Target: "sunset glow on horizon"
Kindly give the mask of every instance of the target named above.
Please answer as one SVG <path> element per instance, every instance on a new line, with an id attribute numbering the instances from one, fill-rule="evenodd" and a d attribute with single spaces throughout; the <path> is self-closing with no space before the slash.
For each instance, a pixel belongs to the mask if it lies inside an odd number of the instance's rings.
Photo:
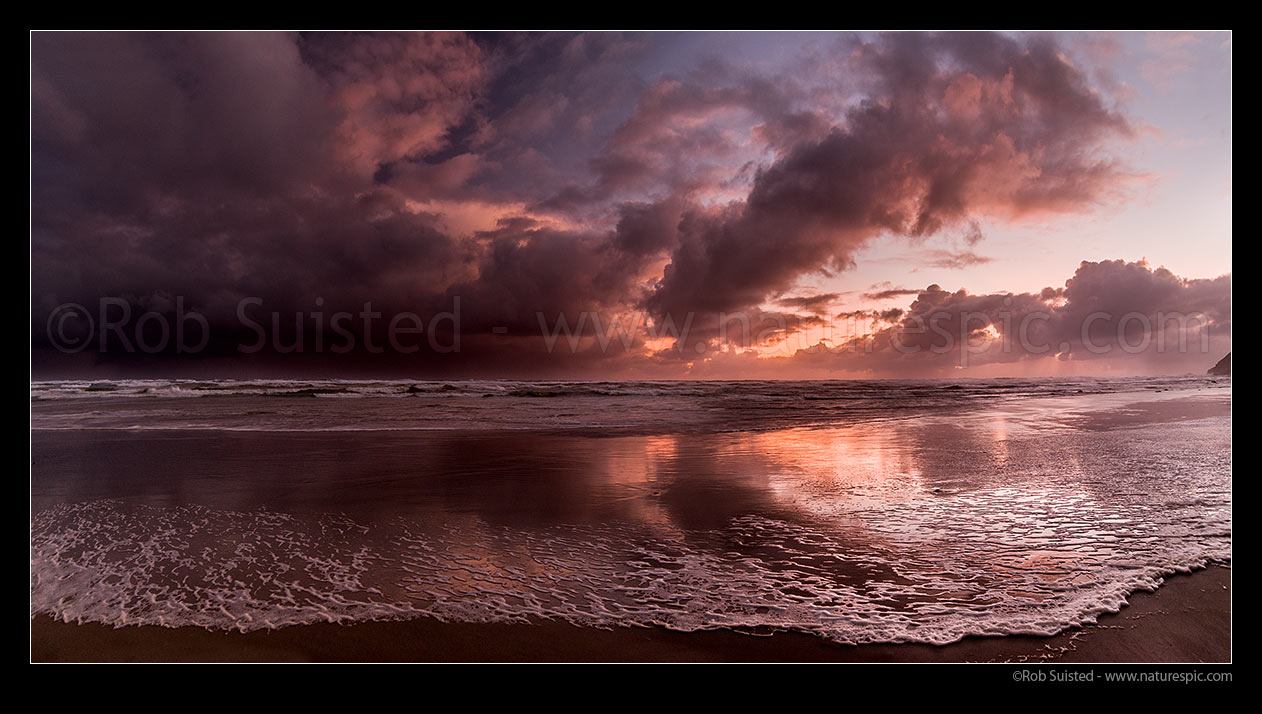
<path id="1" fill-rule="evenodd" d="M 402 33 L 40 33 L 31 34 L 33 375 L 37 378 L 285 375 L 611 379 L 901 378 L 1203 373 L 1231 349 L 1231 33 Z"/>
<path id="2" fill-rule="evenodd" d="M 957 685 L 967 663 L 984 683 L 1231 683 L 1233 646 L 1232 32 L 793 31 L 182 31 L 80 32 L 31 30 L 30 662 L 867 663 L 941 673 Z"/>

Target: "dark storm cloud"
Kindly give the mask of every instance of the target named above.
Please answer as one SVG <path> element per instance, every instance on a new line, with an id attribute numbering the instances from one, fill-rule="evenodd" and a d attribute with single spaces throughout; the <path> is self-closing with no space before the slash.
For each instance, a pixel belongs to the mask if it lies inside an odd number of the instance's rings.
<path id="1" fill-rule="evenodd" d="M 593 157 L 599 154 L 610 133 L 622 122 L 647 83 L 627 68 L 670 39 L 667 35 L 611 33 L 492 33 L 475 37 L 487 57 L 487 69 L 491 76 L 479 103 L 481 112 L 454 135 L 448 153 L 468 152 L 487 166 L 468 190 L 535 204 L 556 205 L 563 211 L 575 208 L 564 196 L 585 190 L 575 184 L 575 175 L 584 175 L 584 184 Z"/>
<path id="2" fill-rule="evenodd" d="M 316 49 L 314 40 L 280 34 L 35 34 L 32 39 L 32 322 L 40 325 L 54 305 L 71 301 L 90 304 L 103 297 L 119 297 L 142 309 L 158 295 L 177 295 L 218 325 L 234 325 L 238 300 L 251 296 L 280 311 L 314 309 L 317 298 L 338 310 L 372 299 L 384 307 L 413 305 L 441 291 L 475 262 L 466 245 L 440 228 L 433 215 L 410 209 L 399 191 L 372 181 L 381 164 L 438 148 L 447 129 L 466 111 L 479 75 L 476 47 L 457 36 L 344 36 Z"/>
<path id="3" fill-rule="evenodd" d="M 650 305 L 659 311 L 730 310 L 754 304 L 808 271 L 847 269 L 858 246 L 883 233 L 921 238 L 972 221 L 977 215 L 1018 216 L 1031 213 L 1079 210 L 1101 198 L 1120 177 L 1117 165 L 1097 152 L 1102 140 L 1130 132 L 1126 121 L 1103 103 L 1081 72 L 1068 64 L 1052 40 L 1036 36 L 1023 41 L 990 34 L 910 35 L 892 36 L 853 48 L 851 69 L 868 79 L 871 96 L 850 108 L 842 122 L 818 140 L 804 141 L 758 174 L 746 201 L 715 210 L 698 210 L 685 217 L 680 243 Z"/>
<path id="4" fill-rule="evenodd" d="M 649 207 L 632 205 L 625 207 L 623 217 L 612 234 L 560 231 L 527 221 L 504 221 L 497 230 L 480 233 L 478 237 L 483 252 L 474 278 L 452 284 L 446 292 L 480 308 L 464 325 L 469 331 L 489 331 L 496 327 L 507 327 L 515 334 L 539 332 L 539 313 L 550 323 L 563 314 L 574 320 L 579 312 L 611 312 L 633 301 L 643 282 L 644 255 L 655 247 L 643 243 L 646 235 L 655 236 L 661 228 L 661 217 Z"/>
<path id="5" fill-rule="evenodd" d="M 142 220 L 162 197 L 213 201 L 296 190 L 304 183 L 327 182 L 330 177 L 323 139 L 339 121 L 336 111 L 324 101 L 325 89 L 316 73 L 303 64 L 295 45 L 287 37 L 263 34 L 120 35 L 105 33 L 74 35 L 35 33 L 32 37 L 32 208 L 36 222 L 62 217 L 137 215 Z"/>
<path id="6" fill-rule="evenodd" d="M 1177 339 L 1179 326 L 1184 323 L 1192 329 L 1203 323 L 1212 335 L 1229 336 L 1231 328 L 1231 275 L 1210 279 L 1184 279 L 1163 268 L 1152 269 L 1148 264 L 1116 261 L 1083 262 L 1058 296 L 1066 304 L 1057 310 L 1056 335 L 1075 357 L 1090 356 L 1092 345 L 1127 342 L 1135 346 L 1155 337 L 1161 329 L 1174 330 L 1172 336 Z M 1133 318 L 1120 325 L 1121 315 Z M 1102 315 L 1115 316 L 1113 320 L 1101 319 Z"/>
<path id="7" fill-rule="evenodd" d="M 635 69 L 669 53 L 681 37 L 668 34 L 113 34 L 34 33 L 31 42 L 31 242 L 33 361 L 37 370 L 53 356 L 46 322 L 60 304 L 118 297 L 137 312 L 193 309 L 206 316 L 215 336 L 203 355 L 232 372 L 242 332 L 237 310 L 245 297 L 292 320 L 363 309 L 434 316 L 460 306 L 460 353 L 382 358 L 358 349 L 335 366 L 510 375 L 585 369 L 632 374 L 638 364 L 670 370 L 729 344 L 762 344 L 821 326 L 837 295 L 800 295 L 803 276 L 850 268 L 857 248 L 879 235 L 904 235 L 927 243 L 943 232 L 977 243 L 977 217 L 1085 210 L 1115 189 L 1124 174 L 1098 150 L 1130 129 L 1046 37 L 900 35 L 840 42 L 829 51 L 843 73 L 820 70 L 813 78 L 702 59 L 669 72 Z M 574 351 L 552 352 L 540 338 L 539 316 L 577 325 L 582 312 L 641 324 L 612 350 L 592 347 L 600 331 L 589 318 L 575 333 L 590 338 Z M 1089 271 L 1047 299 L 1085 305 L 1079 293 L 1112 294 Z M 963 265 L 984 261 L 976 252 L 926 245 L 925 263 Z M 1159 277 L 1143 299 L 1166 300 L 1173 289 Z M 1183 294 L 1188 304 L 1222 297 L 1208 288 Z M 272 355 L 282 372 L 310 355 Z M 82 354 L 82 360 L 111 363 L 131 356 Z M 688 323 L 689 337 L 674 341 L 670 328 Z"/>
<path id="8" fill-rule="evenodd" d="M 1231 276 L 1208 279 L 1184 279 L 1163 268 L 1154 269 L 1145 263 L 1120 261 L 1083 262 L 1063 288 L 1046 288 L 1038 293 L 971 294 L 963 289 L 951 293 L 934 284 L 922 290 L 905 311 L 843 313 L 840 317 L 878 319 L 894 323 L 834 348 L 817 347 L 800 351 L 794 358 L 804 364 L 830 364 L 833 369 L 898 374 L 950 373 L 955 367 L 1046 360 L 1124 360 L 1135 357 L 1200 372 L 1208 355 L 1230 350 L 1231 320 Z"/>
<path id="9" fill-rule="evenodd" d="M 568 188 L 565 195 L 573 199 L 602 200 L 618 193 L 637 190 L 677 193 L 720 180 L 726 170 L 722 160 L 731 158 L 738 149 L 737 138 L 719 121 L 724 113 L 741 111 L 755 119 L 794 126 L 793 117 L 784 117 L 785 109 L 793 105 L 785 84 L 754 76 L 734 76 L 724 67 L 711 67 L 702 76 L 704 80 L 725 82 L 718 86 L 708 86 L 692 81 L 665 80 L 648 87 L 640 97 L 630 117 L 615 130 L 601 154 L 590 161 L 597 177 L 596 185 L 584 190 Z M 781 134 L 766 129 L 764 136 L 775 142 Z"/>
<path id="10" fill-rule="evenodd" d="M 813 295 L 783 298 L 778 299 L 776 303 L 784 307 L 798 308 L 819 314 L 825 313 L 831 305 L 840 298 L 839 292 Z"/>

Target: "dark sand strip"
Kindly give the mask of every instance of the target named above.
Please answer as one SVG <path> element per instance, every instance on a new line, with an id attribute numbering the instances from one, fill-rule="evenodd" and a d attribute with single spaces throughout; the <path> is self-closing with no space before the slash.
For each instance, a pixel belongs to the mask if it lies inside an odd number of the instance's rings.
<path id="1" fill-rule="evenodd" d="M 840 646 L 809 635 L 788 634 L 760 637 L 728 632 L 679 633 L 657 628 L 593 629 L 555 622 L 532 624 L 448 624 L 429 619 L 348 625 L 322 624 L 243 634 L 212 632 L 199 628 L 124 627 L 63 623 L 43 615 L 31 619 L 31 656 L 34 661 L 754 661 L 931 662 L 1230 662 L 1231 604 L 1230 566 L 1214 566 L 1190 575 L 1173 576 L 1155 593 L 1136 593 L 1121 613 L 1102 617 L 1097 625 L 1075 629 L 1053 637 L 970 638 L 948 646 L 908 645 Z"/>

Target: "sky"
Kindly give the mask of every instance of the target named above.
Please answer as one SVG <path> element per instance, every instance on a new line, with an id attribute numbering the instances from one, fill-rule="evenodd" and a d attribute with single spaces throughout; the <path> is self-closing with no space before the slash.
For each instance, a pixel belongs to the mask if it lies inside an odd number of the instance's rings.
<path id="1" fill-rule="evenodd" d="M 30 36 L 32 376 L 353 376 L 615 379 L 982 377 L 1203 372 L 1231 349 L 1231 33 L 393 33 L 35 33 Z"/>

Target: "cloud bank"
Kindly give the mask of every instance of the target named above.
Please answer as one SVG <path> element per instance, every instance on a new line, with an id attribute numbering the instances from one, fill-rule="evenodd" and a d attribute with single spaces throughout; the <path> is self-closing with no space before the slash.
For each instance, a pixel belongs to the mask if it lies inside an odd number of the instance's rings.
<path id="1" fill-rule="evenodd" d="M 37 34 L 32 35 L 32 359 L 34 371 L 334 372 L 496 376 L 678 376 L 777 369 L 785 374 L 928 374 L 950 364 L 914 326 L 934 314 L 954 334 L 1011 334 L 1003 319 L 1048 313 L 1027 323 L 1049 352 L 1026 349 L 967 357 L 975 364 L 1114 359 L 1087 349 L 1108 337 L 1102 320 L 1080 327 L 1095 312 L 1203 314 L 1212 334 L 1230 336 L 1230 277 L 1190 281 L 1139 262 L 1084 263 L 1064 286 L 1037 293 L 990 295 L 873 285 L 867 299 L 914 301 L 877 311 L 846 309 L 847 294 L 797 290 L 802 280 L 858 269 L 856 254 L 871 242 L 897 236 L 922 246 L 925 265 L 981 265 L 979 222 L 1086 213 L 1122 198 L 1134 175 L 1114 154 L 1135 126 L 1051 36 L 953 33 L 831 37 L 823 51 L 786 65 L 758 66 L 709 57 L 663 69 L 654 64 L 693 38 L 662 34 Z M 103 348 L 67 352 L 50 331 L 65 304 L 84 305 L 99 324 L 103 297 L 175 321 L 178 307 L 205 318 L 206 345 L 193 353 L 128 351 L 111 332 Z M 375 353 L 365 346 L 387 342 L 391 316 L 407 312 L 423 318 L 459 313 L 437 327 L 437 342 L 457 350 Z M 343 354 L 313 348 L 311 335 L 339 311 L 358 316 L 368 301 L 380 320 L 355 320 L 360 340 Z M 254 334 L 239 312 L 246 299 L 279 342 L 305 348 L 241 353 Z M 762 348 L 792 338 L 805 344 L 794 355 L 765 358 Z M 838 338 L 837 330 L 863 317 L 865 334 Z M 578 342 L 554 340 L 562 316 Z M 1137 343 L 1141 322 L 1133 319 L 1120 333 Z"/>

